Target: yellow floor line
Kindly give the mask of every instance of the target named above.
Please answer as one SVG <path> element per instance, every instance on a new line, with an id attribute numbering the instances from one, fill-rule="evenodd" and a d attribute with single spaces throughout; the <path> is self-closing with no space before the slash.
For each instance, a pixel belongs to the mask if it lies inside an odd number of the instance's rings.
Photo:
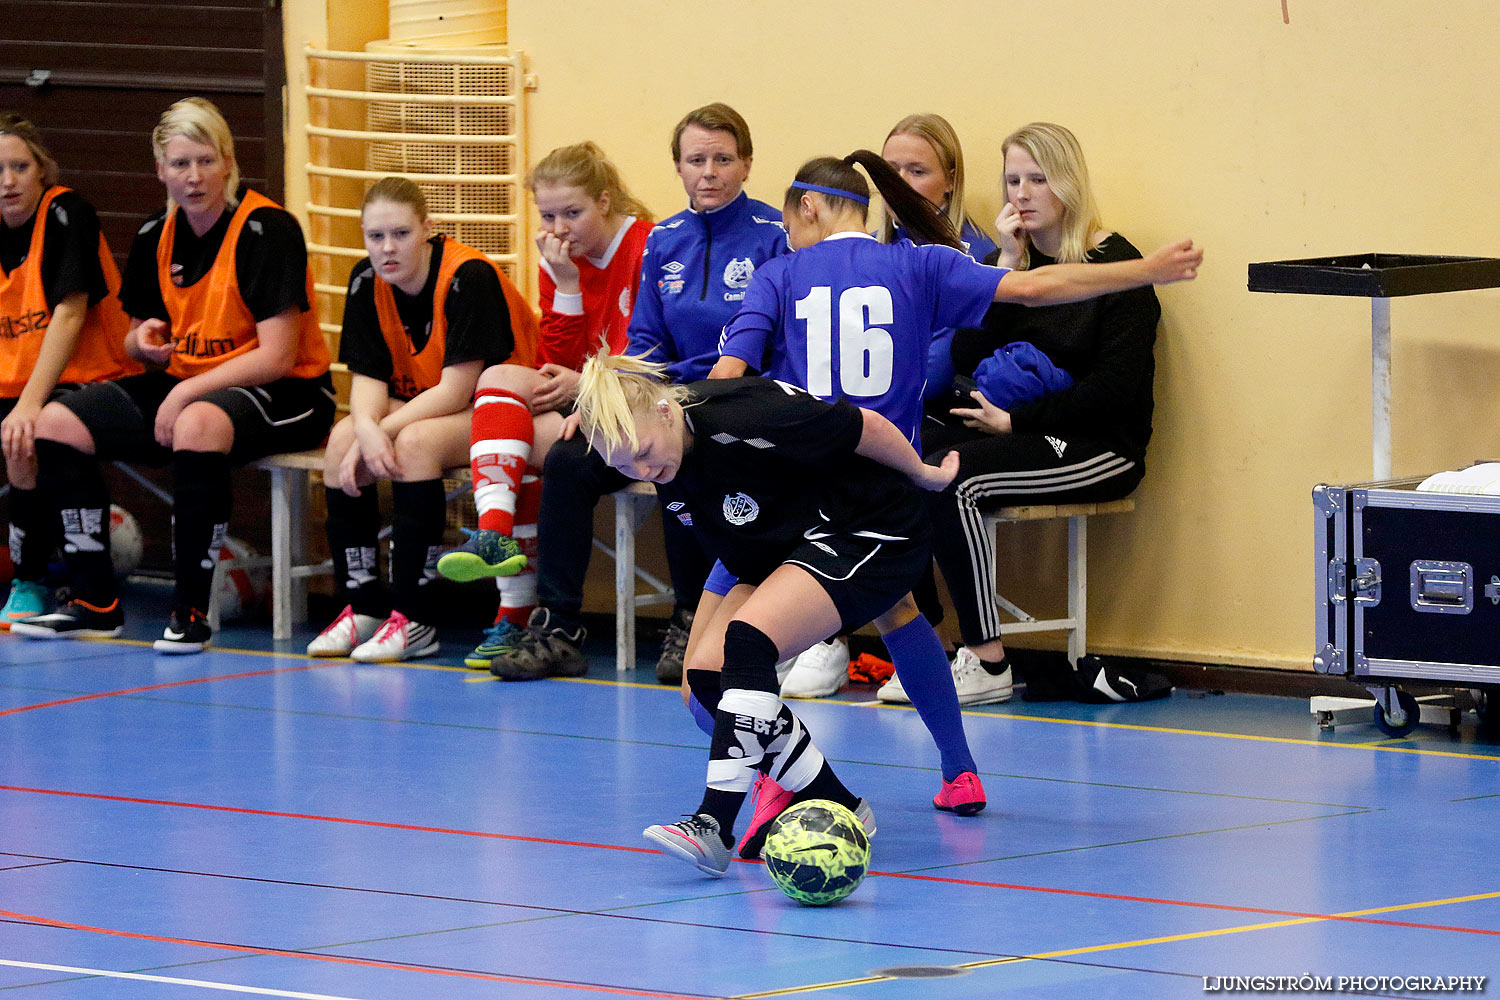
<path id="1" fill-rule="evenodd" d="M 1095 945 L 1020 956 L 1012 956 L 956 964 L 950 967 L 970 971 L 1023 962 L 1066 958 L 1166 943 L 1171 943 L 1315 923 L 1321 923 L 1340 918 L 1360 917 L 1500 898 L 1500 891 L 1347 912 L 1332 915 L 1297 918 L 1151 938 Z M 873 983 L 897 981 L 898 977 L 873 975 L 859 978 L 785 988 L 779 990 L 737 995 L 731 1000 L 759 1000 L 763 998 L 794 995 Z"/>
<path id="2" fill-rule="evenodd" d="M 1381 743 L 1341 743 L 1316 740 L 1138 725 L 1123 723 L 1030 716 L 967 709 L 964 714 L 987 718 L 1021 722 L 1077 726 L 1281 744 L 1335 749 L 1372 751 L 1484 761 L 1500 761 L 1500 755 L 1491 755 L 1385 745 Z M 652 683 L 585 677 L 581 678 L 551 678 L 569 683 L 623 686 L 647 690 L 662 690 L 677 693 L 679 688 Z M 474 671 L 466 667 L 401 661 L 368 666 L 455 672 L 472 675 Z M 301 660 L 310 659 L 304 654 L 289 652 L 210 647 L 209 651 Z M 798 699 L 804 701 L 854 708 L 870 707 L 870 703 L 845 701 L 837 699 Z M 115 639 L 76 640 L 150 647 L 151 641 Z M 908 705 L 880 705 L 880 708 L 913 711 Z M 467 678 L 470 683 L 491 680 L 487 674 Z"/>

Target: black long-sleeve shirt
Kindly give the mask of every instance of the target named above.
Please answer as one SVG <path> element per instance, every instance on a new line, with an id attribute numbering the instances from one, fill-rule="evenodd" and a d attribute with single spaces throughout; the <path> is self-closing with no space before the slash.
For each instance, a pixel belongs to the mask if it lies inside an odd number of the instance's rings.
<path id="1" fill-rule="evenodd" d="M 1005 344 L 1022 340 L 1033 344 L 1074 378 L 1073 387 L 1016 407 L 1011 413 L 1014 431 L 1038 433 L 1079 433 L 1111 443 L 1124 456 L 1142 460 L 1152 431 L 1154 362 L 1153 350 L 1161 308 L 1150 286 L 1065 305 L 1027 307 L 1005 302 L 990 307 L 980 329 L 957 330 L 951 350 L 956 372 L 972 375 L 979 363 Z M 1091 264 L 1136 259 L 1143 255 L 1118 233 L 1109 236 L 1087 256 Z M 1056 263 L 1033 247 L 1030 252 L 1030 268 Z"/>

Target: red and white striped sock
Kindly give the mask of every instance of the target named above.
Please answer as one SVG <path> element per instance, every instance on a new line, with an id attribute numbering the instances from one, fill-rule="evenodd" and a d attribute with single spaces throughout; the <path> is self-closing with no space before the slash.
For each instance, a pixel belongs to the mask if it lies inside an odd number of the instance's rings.
<path id="1" fill-rule="evenodd" d="M 537 520 L 542 490 L 539 476 L 529 472 L 523 477 L 515 513 L 512 537 L 518 542 L 527 559 L 527 565 L 521 572 L 512 576 L 495 578 L 501 599 L 495 621 L 507 620 L 518 626 L 525 626 L 537 599 Z"/>
<path id="2" fill-rule="evenodd" d="M 478 515 L 478 527 L 508 535 L 513 532 L 517 500 L 533 441 L 532 414 L 526 401 L 510 391 L 497 388 L 482 388 L 475 393 L 470 455 L 475 505 Z"/>

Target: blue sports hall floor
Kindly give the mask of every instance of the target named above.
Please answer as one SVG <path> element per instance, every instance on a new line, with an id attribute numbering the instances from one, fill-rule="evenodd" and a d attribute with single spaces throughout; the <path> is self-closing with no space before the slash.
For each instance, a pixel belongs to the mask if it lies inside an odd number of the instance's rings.
<path id="1" fill-rule="evenodd" d="M 654 651 L 643 646 L 640 670 L 617 677 L 605 636 L 586 678 L 506 685 L 459 666 L 474 635 L 445 630 L 443 656 L 388 667 L 305 659 L 306 631 L 283 650 L 268 649 L 267 626 L 227 628 L 211 653 L 171 659 L 151 652 L 161 598 L 136 595 L 125 640 L 47 643 L 0 636 L 0 992 L 20 1000 L 242 996 L 340 998 L 589 998 L 1163 998 L 1277 987 L 1277 976 L 1358 996 L 1425 996 L 1420 979 L 1500 974 L 1500 746 L 1476 737 L 1471 714 L 1456 733 L 1428 724 L 1399 741 L 1358 720 L 1321 734 L 1304 699 L 1179 691 L 1164 702 L 1127 706 L 1012 702 L 965 713 L 991 806 L 974 819 L 935 812 L 936 755 L 914 711 L 877 705 L 868 686 L 796 707 L 848 784 L 873 803 L 878 824 L 869 877 L 846 902 L 804 909 L 780 894 L 759 864 L 737 862 L 717 881 L 649 850 L 639 832 L 697 804 L 706 746 L 673 690 L 653 684 Z"/>

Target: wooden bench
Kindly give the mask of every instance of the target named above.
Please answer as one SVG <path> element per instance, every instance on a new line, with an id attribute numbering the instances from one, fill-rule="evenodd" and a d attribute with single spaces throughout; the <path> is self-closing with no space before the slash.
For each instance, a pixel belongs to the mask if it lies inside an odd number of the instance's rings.
<path id="1" fill-rule="evenodd" d="M 294 625 L 307 621 L 307 578 L 332 573 L 332 562 L 306 563 L 306 505 L 310 473 L 323 467 L 322 449 L 266 456 L 251 465 L 269 473 L 271 481 L 271 555 L 273 640 L 290 640 Z M 654 487 L 646 483 L 633 483 L 613 495 L 615 503 L 615 534 L 613 548 L 595 537 L 594 545 L 615 561 L 616 599 L 616 668 L 621 672 L 635 668 L 635 612 L 640 607 L 673 602 L 671 586 L 635 565 L 635 533 L 656 503 Z M 471 478 L 468 466 L 445 471 L 445 478 L 466 482 Z M 240 562 L 221 559 L 220 572 L 241 566 Z M 639 578 L 650 589 L 638 595 L 636 582 Z"/>
<path id="2" fill-rule="evenodd" d="M 309 577 L 332 573 L 332 560 L 312 564 L 306 562 L 306 510 L 310 472 L 323 469 L 324 455 L 322 448 L 305 451 L 272 455 L 255 461 L 252 467 L 269 472 L 271 489 L 271 555 L 273 640 L 291 639 L 293 625 L 307 620 L 307 581 Z"/>
<path id="3" fill-rule="evenodd" d="M 593 544 L 614 559 L 615 571 L 616 620 L 616 672 L 632 671 L 636 664 L 636 609 L 640 607 L 674 603 L 674 595 L 671 586 L 638 567 L 635 558 L 635 533 L 657 503 L 655 487 L 648 483 L 635 482 L 613 494 L 615 505 L 615 543 L 612 550 L 595 538 Z M 637 578 L 651 588 L 647 593 L 638 594 L 636 588 Z"/>
<path id="4" fill-rule="evenodd" d="M 995 596 L 1000 607 L 1018 620 L 1001 625 L 1001 635 L 1049 631 L 1066 631 L 1068 638 L 1068 658 L 1075 663 L 1086 652 L 1087 616 L 1087 566 L 1086 523 L 1089 516 L 1132 512 L 1136 506 L 1132 499 L 1092 504 L 1042 505 L 1007 507 L 985 517 L 986 529 L 994 531 L 996 548 L 992 557 L 992 571 L 997 577 L 999 526 L 1005 524 L 1066 518 L 1068 523 L 1067 588 L 1067 617 L 1051 619 L 1037 619 L 997 592 Z"/>

